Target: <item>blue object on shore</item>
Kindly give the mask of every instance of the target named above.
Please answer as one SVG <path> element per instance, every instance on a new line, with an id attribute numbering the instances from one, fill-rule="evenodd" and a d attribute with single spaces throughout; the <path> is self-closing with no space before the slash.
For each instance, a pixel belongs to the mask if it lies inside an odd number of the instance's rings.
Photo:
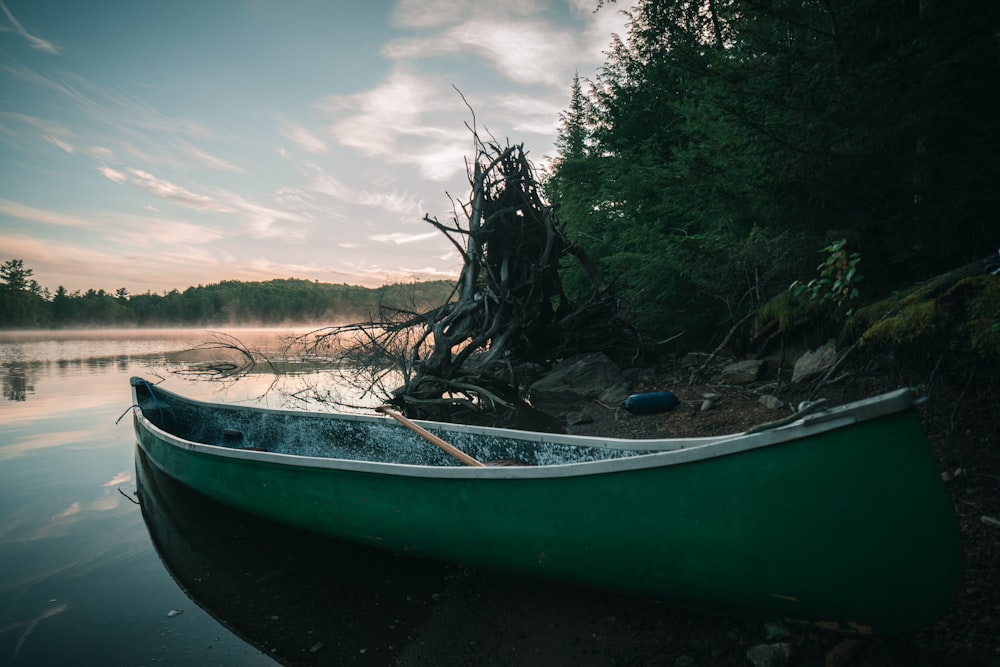
<path id="1" fill-rule="evenodd" d="M 677 406 L 680 402 L 675 395 L 667 391 L 636 394 L 630 396 L 622 402 L 622 407 L 632 413 L 639 414 L 662 412 L 670 410 Z"/>

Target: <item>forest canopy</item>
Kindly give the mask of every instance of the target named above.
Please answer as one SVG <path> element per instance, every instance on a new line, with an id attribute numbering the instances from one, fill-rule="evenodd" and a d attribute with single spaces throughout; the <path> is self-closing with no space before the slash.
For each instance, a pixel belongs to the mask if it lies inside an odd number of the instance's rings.
<path id="1" fill-rule="evenodd" d="M 628 33 L 615 41 L 596 79 L 572 81 L 570 107 L 562 114 L 558 150 L 546 187 L 571 240 L 583 246 L 609 276 L 616 276 L 646 327 L 661 338 L 686 332 L 689 342 L 726 328 L 777 296 L 785 298 L 791 282 L 809 282 L 835 246 L 851 259 L 861 300 L 882 298 L 898 287 L 996 252 L 1000 237 L 995 196 L 1000 148 L 1000 51 L 1000 3 L 897 0 L 643 0 L 631 11 Z M 597 2 L 601 11 L 616 11 L 613 3 Z"/>

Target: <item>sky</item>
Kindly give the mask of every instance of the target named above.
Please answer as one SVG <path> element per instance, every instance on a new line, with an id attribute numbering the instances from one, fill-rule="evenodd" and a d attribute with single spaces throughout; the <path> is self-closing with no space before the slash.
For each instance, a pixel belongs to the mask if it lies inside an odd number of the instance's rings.
<path id="1" fill-rule="evenodd" d="M 568 107 L 572 77 L 594 78 L 615 33 L 624 35 L 624 1 L 595 10 L 596 0 L 235 0 L 148 2 L 129 0 L 0 0 L 0 262 L 20 258 L 42 287 L 156 293 L 227 280 L 251 281 L 294 278 L 369 286 L 458 276 L 462 261 L 449 242 L 423 219 L 425 213 L 447 222 L 454 216 L 453 201 L 469 200 L 465 160 L 474 156 L 469 103 L 478 126 L 504 143 L 523 144 L 536 168 L 552 158 L 560 113 Z"/>

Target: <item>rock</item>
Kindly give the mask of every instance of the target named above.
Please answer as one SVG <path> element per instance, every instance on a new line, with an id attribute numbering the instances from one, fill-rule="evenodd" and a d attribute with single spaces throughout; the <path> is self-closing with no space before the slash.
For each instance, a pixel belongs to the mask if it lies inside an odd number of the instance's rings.
<path id="1" fill-rule="evenodd" d="M 861 640 L 848 638 L 840 642 L 835 646 L 825 655 L 824 667 L 846 667 L 851 664 L 854 657 L 858 652 L 862 645 Z"/>
<path id="2" fill-rule="evenodd" d="M 566 414 L 565 420 L 567 425 L 571 426 L 575 426 L 593 423 L 593 417 L 589 414 L 583 411 L 571 411 Z"/>
<path id="3" fill-rule="evenodd" d="M 622 373 L 625 380 L 633 384 L 652 384 L 656 379 L 656 372 L 655 368 L 645 367 L 647 368 L 631 368 L 623 370 Z"/>
<path id="4" fill-rule="evenodd" d="M 705 362 L 705 358 L 708 356 L 707 353 L 687 353 L 678 360 L 679 365 L 688 368 L 695 368 L 700 366 Z"/>
<path id="5" fill-rule="evenodd" d="M 609 405 L 615 405 L 628 397 L 628 386 L 620 368 L 604 354 L 594 353 L 570 358 L 555 366 L 552 371 L 531 385 L 529 392 L 532 402 L 539 401 L 561 402 L 585 399 L 599 399 Z"/>
<path id="6" fill-rule="evenodd" d="M 794 365 L 792 379 L 793 383 L 808 379 L 826 371 L 835 363 L 837 355 L 835 341 L 831 340 L 814 351 L 808 351 L 799 358 Z"/>
<path id="7" fill-rule="evenodd" d="M 724 367 L 718 379 L 719 382 L 730 384 L 746 384 L 757 380 L 765 363 L 763 360 L 745 360 L 730 364 Z"/>
<path id="8" fill-rule="evenodd" d="M 768 408 L 777 410 L 785 406 L 785 402 L 778 397 L 768 394 L 760 396 L 759 403 Z"/>
<path id="9" fill-rule="evenodd" d="M 706 411 L 711 409 L 715 407 L 717 403 L 717 399 L 706 398 L 708 399 L 704 399 L 700 407 L 701 411 Z"/>
<path id="10" fill-rule="evenodd" d="M 756 667 L 786 667 L 791 656 L 791 644 L 784 642 L 772 644 L 761 644 L 753 647 L 747 651 L 746 656 L 749 661 Z"/>
<path id="11" fill-rule="evenodd" d="M 621 382 L 611 386 L 597 396 L 598 400 L 602 403 L 609 406 L 616 406 L 628 397 L 628 386 L 625 382 Z"/>

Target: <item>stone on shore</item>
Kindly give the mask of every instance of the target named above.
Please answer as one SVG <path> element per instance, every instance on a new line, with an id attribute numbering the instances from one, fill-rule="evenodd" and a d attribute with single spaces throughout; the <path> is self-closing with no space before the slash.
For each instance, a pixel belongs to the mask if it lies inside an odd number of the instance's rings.
<path id="1" fill-rule="evenodd" d="M 837 353 L 835 341 L 831 340 L 817 349 L 804 353 L 796 362 L 793 369 L 792 382 L 794 383 L 809 379 L 827 371 L 836 361 Z"/>
<path id="2" fill-rule="evenodd" d="M 717 382 L 728 384 L 747 384 L 757 380 L 765 363 L 763 360 L 745 360 L 730 364 L 723 368 Z"/>
<path id="3" fill-rule="evenodd" d="M 772 644 L 761 644 L 753 647 L 747 651 L 746 656 L 749 661 L 756 667 L 786 667 L 791 656 L 791 644 L 784 642 Z"/>
<path id="4" fill-rule="evenodd" d="M 766 394 L 760 396 L 759 403 L 770 409 L 779 409 L 785 406 L 785 401 L 773 395 Z"/>
<path id="5" fill-rule="evenodd" d="M 620 367 L 605 355 L 601 353 L 592 353 L 572 357 L 558 364 L 546 375 L 531 385 L 529 395 L 532 403 L 578 403 L 585 400 L 598 400 L 607 405 L 616 405 L 628 397 L 628 385 Z"/>

